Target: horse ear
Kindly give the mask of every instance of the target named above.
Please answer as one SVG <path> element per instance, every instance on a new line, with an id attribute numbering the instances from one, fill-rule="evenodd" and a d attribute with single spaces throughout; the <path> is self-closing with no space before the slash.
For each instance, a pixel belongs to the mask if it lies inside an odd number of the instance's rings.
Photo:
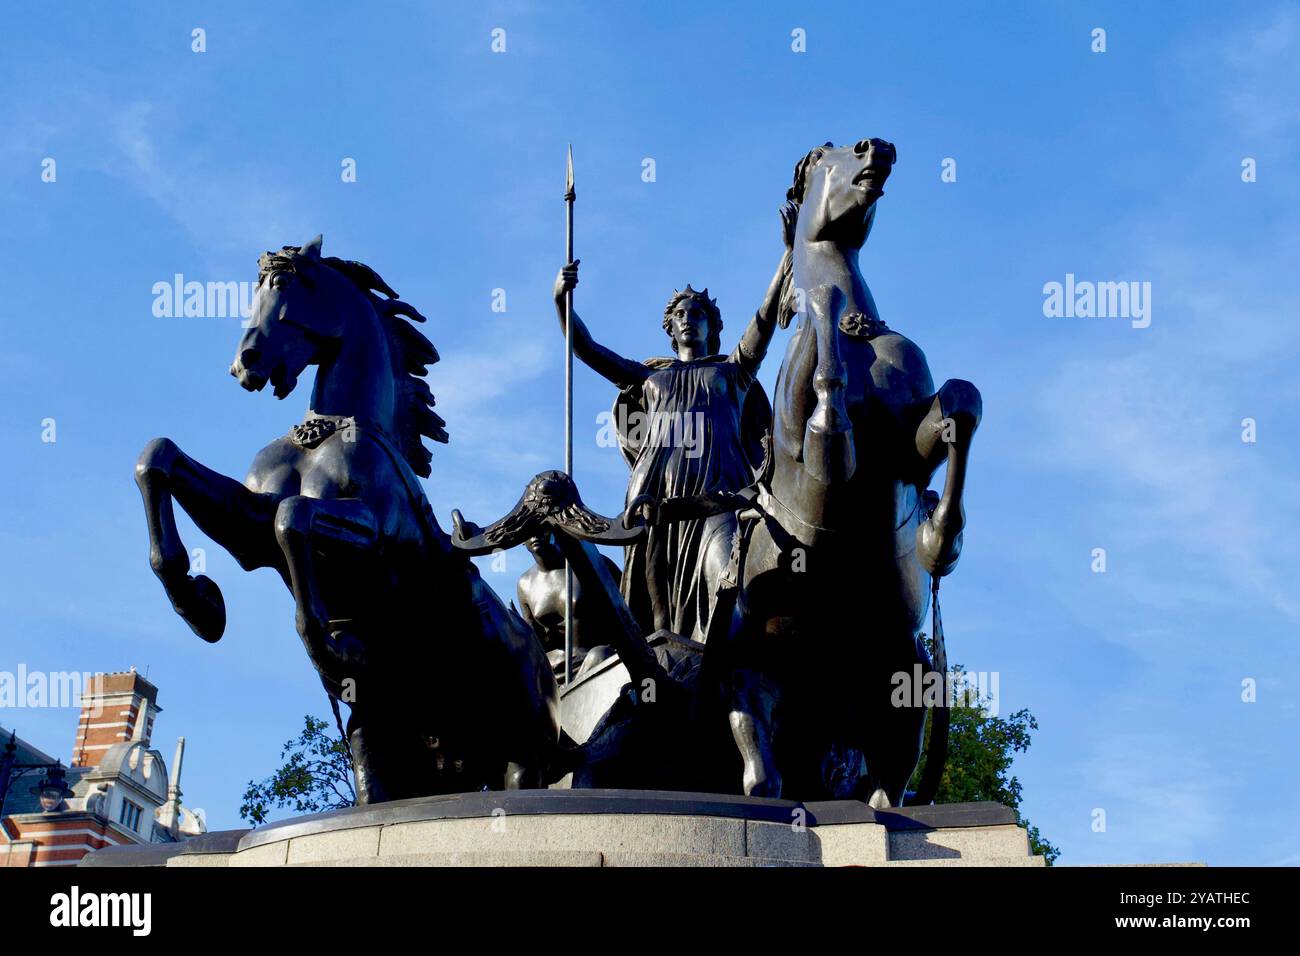
<path id="1" fill-rule="evenodd" d="M 323 241 L 323 235 L 319 234 L 298 250 L 302 255 L 317 259 L 321 258 L 321 252 Z"/>

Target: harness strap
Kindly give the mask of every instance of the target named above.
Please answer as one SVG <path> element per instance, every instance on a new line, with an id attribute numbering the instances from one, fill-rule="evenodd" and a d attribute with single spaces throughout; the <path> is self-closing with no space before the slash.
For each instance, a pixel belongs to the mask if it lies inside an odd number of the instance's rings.
<path id="1" fill-rule="evenodd" d="M 332 711 L 344 745 L 348 747 L 350 754 L 350 743 L 341 716 L 338 698 L 327 688 L 327 695 L 329 699 Z"/>
<path id="2" fill-rule="evenodd" d="M 946 649 L 939 604 L 940 576 L 932 576 L 931 593 L 931 606 L 933 641 L 932 669 L 940 675 L 943 691 L 939 703 L 932 709 L 929 745 L 926 751 L 926 765 L 916 792 L 916 804 L 927 805 L 933 802 L 940 786 L 947 759 L 950 718 L 948 694 Z"/>

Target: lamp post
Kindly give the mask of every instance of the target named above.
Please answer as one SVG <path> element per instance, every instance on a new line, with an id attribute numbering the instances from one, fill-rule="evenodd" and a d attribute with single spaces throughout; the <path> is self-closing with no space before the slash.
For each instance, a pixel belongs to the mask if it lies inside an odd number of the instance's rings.
<path id="1" fill-rule="evenodd" d="M 67 786 L 65 772 L 61 762 L 49 763 L 17 763 L 16 758 L 16 731 L 11 731 L 11 735 L 0 754 L 0 820 L 4 815 L 4 806 L 12 780 L 34 770 L 45 770 L 45 775 L 39 783 L 29 791 L 35 795 L 39 795 L 43 812 L 55 811 L 65 797 L 73 795 L 73 791 Z"/>

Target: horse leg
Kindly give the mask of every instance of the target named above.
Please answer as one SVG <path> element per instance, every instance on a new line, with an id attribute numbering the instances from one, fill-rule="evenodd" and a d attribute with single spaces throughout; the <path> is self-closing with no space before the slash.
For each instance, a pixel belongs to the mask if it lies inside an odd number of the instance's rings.
<path id="1" fill-rule="evenodd" d="M 351 757 L 357 805 L 365 805 L 385 802 L 392 798 L 382 784 L 383 777 L 380 756 L 373 752 L 367 727 L 358 710 L 352 709 L 347 722 L 347 740 Z"/>
<path id="2" fill-rule="evenodd" d="M 508 790 L 525 789 L 544 789 L 546 786 L 543 769 L 539 766 L 534 766 L 524 763 L 512 761 L 507 764 L 504 781 L 504 789 Z"/>
<path id="3" fill-rule="evenodd" d="M 777 767 L 773 751 L 774 717 L 778 702 L 777 688 L 758 671 L 750 669 L 736 669 L 731 674 L 731 705 L 729 721 L 733 737 L 743 761 L 743 788 L 746 796 L 779 798 L 782 790 L 782 777 Z"/>
<path id="4" fill-rule="evenodd" d="M 778 373 L 774 411 L 773 436 L 775 450 L 798 462 L 803 462 L 803 444 L 807 423 L 815 404 L 813 381 L 817 367 L 816 333 L 807 319 L 799 323 L 792 336 L 783 362 Z"/>
<path id="5" fill-rule="evenodd" d="M 910 698 L 896 702 L 893 695 L 896 685 L 882 674 L 867 692 L 873 705 L 868 717 L 860 723 L 860 747 L 866 758 L 867 772 L 856 784 L 854 797 L 870 803 L 875 808 L 897 807 L 903 804 L 907 786 L 915 771 L 922 751 L 928 707 Z M 915 639 L 907 639 L 908 652 L 899 659 L 893 677 L 915 674 L 918 663 L 924 669 L 928 666 Z"/>
<path id="6" fill-rule="evenodd" d="M 916 554 L 923 568 L 932 575 L 941 576 L 951 573 L 960 555 L 965 516 L 962 498 L 972 437 L 981 419 L 982 405 L 980 393 L 971 383 L 960 380 L 948 380 L 930 401 L 916 430 L 916 449 L 924 466 L 932 472 L 944 458 L 947 462 L 944 488 L 935 509 L 918 528 L 916 536 Z"/>
<path id="7" fill-rule="evenodd" d="M 816 404 L 805 428 L 804 441 L 804 466 L 811 477 L 823 484 L 842 483 L 851 478 L 856 468 L 852 428 L 845 401 L 847 371 L 839 350 L 838 321 L 845 302 L 843 294 L 834 286 L 822 285 L 808 293 L 808 311 L 816 333 L 817 363 L 812 384 Z"/>
<path id="8" fill-rule="evenodd" d="M 328 684 L 337 683 L 343 674 L 355 680 L 364 664 L 362 650 L 356 636 L 336 630 L 331 634 L 330 617 L 317 574 L 318 552 L 346 551 L 352 559 L 361 559 L 378 545 L 378 526 L 370 506 L 358 499 L 324 499 L 298 495 L 285 498 L 279 503 L 274 520 L 274 533 L 283 553 L 290 585 L 295 598 L 297 630 L 314 665 Z"/>
<path id="9" fill-rule="evenodd" d="M 235 480 L 210 469 L 184 453 L 171 439 L 161 438 L 148 443 L 136 466 L 136 481 L 144 502 L 150 540 L 150 563 L 179 616 L 203 639 L 213 643 L 221 638 L 225 624 L 225 604 L 218 585 L 205 575 L 190 576 L 190 558 L 176 527 L 173 500 L 178 501 L 203 532 L 232 554 L 243 569 L 283 565 L 269 531 L 275 507 L 274 498 L 254 493 Z"/>
<path id="10" fill-rule="evenodd" d="M 418 717 L 406 709 L 386 710 L 388 699 L 386 695 L 377 706 L 359 704 L 353 707 L 347 721 L 346 732 L 358 805 L 374 804 L 443 792 L 447 792 L 434 768 L 433 750 L 418 725 Z M 372 692 L 368 699 L 372 704 L 379 696 Z"/>

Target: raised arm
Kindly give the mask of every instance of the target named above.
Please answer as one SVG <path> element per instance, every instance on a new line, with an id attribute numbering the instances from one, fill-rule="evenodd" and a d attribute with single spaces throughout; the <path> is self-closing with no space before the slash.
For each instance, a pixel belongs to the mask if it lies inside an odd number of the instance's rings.
<path id="1" fill-rule="evenodd" d="M 732 358 L 743 365 L 753 374 L 757 374 L 778 324 L 783 328 L 787 326 L 790 318 L 787 301 L 792 271 L 792 246 L 796 209 L 791 203 L 786 203 L 780 211 L 786 249 L 769 284 L 761 306 L 745 330 Z"/>
<path id="2" fill-rule="evenodd" d="M 643 364 L 623 357 L 596 342 L 574 309 L 572 313 L 574 354 L 594 371 L 620 387 L 624 387 L 642 382 L 648 377 L 650 369 Z M 562 268 L 557 276 L 553 291 L 555 304 L 562 334 L 565 333 L 565 296 L 578 284 L 578 267 L 580 260 L 576 260 Z"/>

